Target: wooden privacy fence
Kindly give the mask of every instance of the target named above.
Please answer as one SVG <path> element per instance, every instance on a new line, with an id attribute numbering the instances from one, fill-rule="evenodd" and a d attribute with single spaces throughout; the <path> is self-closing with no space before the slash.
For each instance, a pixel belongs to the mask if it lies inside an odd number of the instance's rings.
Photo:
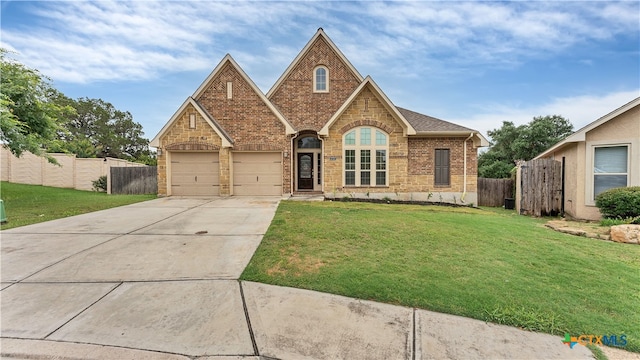
<path id="1" fill-rule="evenodd" d="M 502 179 L 478 178 L 478 205 L 482 206 L 499 207 L 504 205 L 504 200 L 507 198 L 514 198 L 514 181 L 511 179 Z"/>
<path id="2" fill-rule="evenodd" d="M 558 215 L 561 211 L 562 187 L 562 167 L 561 162 L 550 159 L 536 159 L 519 164 L 519 183 L 520 193 L 519 210 L 520 214 L 539 216 Z"/>
<path id="3" fill-rule="evenodd" d="M 140 167 L 111 167 L 110 172 L 110 194 L 157 194 L 157 166 L 142 166 Z"/>

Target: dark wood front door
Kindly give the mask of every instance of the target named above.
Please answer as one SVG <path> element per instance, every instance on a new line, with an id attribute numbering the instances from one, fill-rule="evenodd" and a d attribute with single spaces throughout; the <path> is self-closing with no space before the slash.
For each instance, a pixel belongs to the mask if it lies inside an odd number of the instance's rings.
<path id="1" fill-rule="evenodd" d="M 313 190 L 314 186 L 313 181 L 313 153 L 298 153 L 298 190 Z"/>

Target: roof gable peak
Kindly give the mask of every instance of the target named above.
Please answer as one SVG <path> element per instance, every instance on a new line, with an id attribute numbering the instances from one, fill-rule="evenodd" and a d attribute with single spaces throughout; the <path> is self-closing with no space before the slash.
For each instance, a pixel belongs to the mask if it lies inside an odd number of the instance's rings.
<path id="1" fill-rule="evenodd" d="M 544 157 L 569 143 L 572 143 L 586 141 L 586 134 L 590 131 L 602 125 L 637 106 L 640 106 L 640 97 L 638 97 L 590 123 L 581 128 L 559 142 L 555 144 L 534 158 L 535 159 Z"/>
<path id="2" fill-rule="evenodd" d="M 305 56 L 317 41 L 320 39 L 324 40 L 328 45 L 337 55 L 358 80 L 363 82 L 364 78 L 362 76 L 346 57 L 329 37 L 327 36 L 322 27 L 320 27 L 312 38 L 307 43 L 270 89 L 266 94 L 267 98 L 271 98 L 272 96 L 292 71 Z"/>
<path id="3" fill-rule="evenodd" d="M 329 120 L 318 133 L 325 136 L 329 135 L 329 129 L 347 109 L 365 88 L 369 87 L 372 92 L 385 107 L 402 126 L 404 131 L 404 135 L 416 135 L 416 131 L 414 128 L 384 93 L 370 76 L 367 76 L 356 89 Z"/>
<path id="4" fill-rule="evenodd" d="M 160 145 L 160 139 L 173 125 L 181 116 L 189 105 L 196 110 L 196 111 L 207 123 L 222 140 L 222 147 L 232 147 L 233 141 L 230 137 L 208 112 L 203 108 L 200 105 L 193 97 L 190 97 L 185 100 L 181 106 L 159 132 L 150 142 L 150 146 L 158 148 Z"/>
<path id="5" fill-rule="evenodd" d="M 211 82 L 225 66 L 228 63 L 235 69 L 242 78 L 260 98 L 263 102 L 282 123 L 285 127 L 287 135 L 295 133 L 295 129 L 292 126 L 282 114 L 267 98 L 264 94 L 244 71 L 233 58 L 230 54 L 226 54 L 220 62 L 198 88 L 191 97 L 197 100 L 204 92 L 205 92 Z"/>

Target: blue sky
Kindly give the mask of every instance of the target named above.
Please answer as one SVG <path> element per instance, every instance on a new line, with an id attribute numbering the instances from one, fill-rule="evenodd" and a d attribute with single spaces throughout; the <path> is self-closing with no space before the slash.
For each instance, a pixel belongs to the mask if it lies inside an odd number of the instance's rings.
<path id="1" fill-rule="evenodd" d="M 403 1 L 378 2 L 316 1 L 261 2 L 183 1 L 88 2 L 78 1 L 53 2 L 7 1 L 2 0 L 0 46 L 16 52 L 13 57 L 51 78 L 55 87 L 70 97 L 100 98 L 132 113 L 135 121 L 142 124 L 147 138 L 152 139 L 188 96 L 192 94 L 225 55 L 229 52 L 265 94 L 320 26 L 362 75 L 370 75 L 396 105 L 482 131 L 500 127 L 503 121 L 525 124 L 535 116 L 557 114 L 568 118 L 577 129 L 640 96 L 640 1 L 473 2 Z"/>

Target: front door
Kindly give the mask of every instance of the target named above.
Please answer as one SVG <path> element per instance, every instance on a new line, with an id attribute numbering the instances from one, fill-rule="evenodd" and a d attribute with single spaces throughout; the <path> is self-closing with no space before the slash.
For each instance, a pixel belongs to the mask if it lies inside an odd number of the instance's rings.
<path id="1" fill-rule="evenodd" d="M 313 181 L 313 153 L 298 153 L 298 190 L 313 190 L 314 186 Z"/>

